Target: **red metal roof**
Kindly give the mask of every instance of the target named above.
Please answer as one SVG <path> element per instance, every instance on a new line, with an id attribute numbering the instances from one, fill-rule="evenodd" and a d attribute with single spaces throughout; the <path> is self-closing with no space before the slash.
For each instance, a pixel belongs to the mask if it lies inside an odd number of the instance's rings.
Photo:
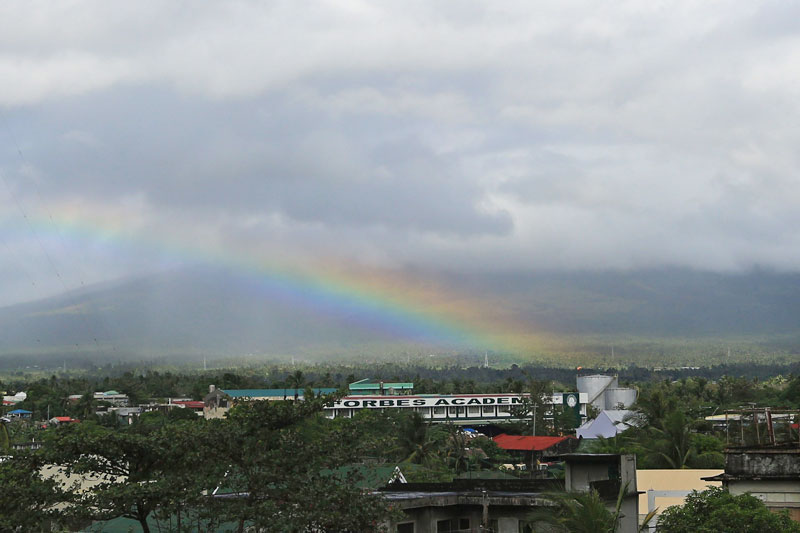
<path id="1" fill-rule="evenodd" d="M 204 406 L 204 402 L 202 401 L 173 401 L 172 403 L 180 405 L 183 405 L 188 408 L 198 409 L 202 409 Z"/>
<path id="2" fill-rule="evenodd" d="M 76 419 L 72 419 L 71 417 L 67 416 L 58 416 L 53 418 L 59 422 L 78 422 L 78 420 Z"/>
<path id="3" fill-rule="evenodd" d="M 501 434 L 492 438 L 499 447 L 506 450 L 529 451 L 540 451 L 545 450 L 568 439 L 574 439 L 574 436 L 564 436 L 560 437 L 546 436 L 522 436 Z"/>

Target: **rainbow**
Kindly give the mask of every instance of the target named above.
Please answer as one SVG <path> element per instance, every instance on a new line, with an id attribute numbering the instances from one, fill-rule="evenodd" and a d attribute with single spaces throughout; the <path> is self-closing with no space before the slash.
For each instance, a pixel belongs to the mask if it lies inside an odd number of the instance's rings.
<path id="1" fill-rule="evenodd" d="M 276 261 L 251 250 L 238 249 L 233 245 L 190 245 L 186 240 L 166 235 L 149 235 L 140 228 L 131 228 L 118 216 L 88 218 L 75 208 L 59 211 L 57 216 L 31 217 L 27 228 L 16 227 L 21 236 L 32 231 L 40 238 L 54 241 L 66 239 L 84 244 L 89 242 L 119 251 L 144 250 L 157 253 L 168 261 L 180 264 L 198 264 L 227 269 L 250 278 L 271 298 L 318 312 L 398 340 L 413 342 L 428 346 L 519 355 L 528 355 L 545 341 L 546 335 L 530 332 L 530 325 L 519 323 L 513 317 L 503 316 L 501 306 L 475 300 L 461 294 L 453 294 L 435 287 L 422 286 L 422 281 L 397 272 L 346 265 L 336 261 Z M 12 231 L 12 220 L 7 220 L 0 228 L 4 232 Z"/>

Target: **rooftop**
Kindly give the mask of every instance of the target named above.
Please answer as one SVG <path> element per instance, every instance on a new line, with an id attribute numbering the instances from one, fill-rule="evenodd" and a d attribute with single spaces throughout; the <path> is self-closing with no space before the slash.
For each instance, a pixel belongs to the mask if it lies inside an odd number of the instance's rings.
<path id="1" fill-rule="evenodd" d="M 366 378 L 350 384 L 349 387 L 352 390 L 357 390 L 368 389 L 370 390 L 384 388 L 413 389 L 413 383 L 409 382 L 395 382 L 372 379 L 373 378 Z"/>
<path id="2" fill-rule="evenodd" d="M 293 398 L 296 393 L 298 397 L 303 397 L 305 389 L 285 388 L 280 389 L 225 389 L 223 392 L 233 398 L 274 398 L 278 397 Z M 312 388 L 311 390 L 316 394 L 331 394 L 337 392 L 337 388 Z"/>
<path id="3" fill-rule="evenodd" d="M 576 437 L 570 436 L 555 437 L 551 436 L 519 436 L 513 435 L 501 434 L 492 438 L 499 447 L 506 450 L 529 451 L 540 451 L 545 450 L 568 439 L 573 439 Z"/>

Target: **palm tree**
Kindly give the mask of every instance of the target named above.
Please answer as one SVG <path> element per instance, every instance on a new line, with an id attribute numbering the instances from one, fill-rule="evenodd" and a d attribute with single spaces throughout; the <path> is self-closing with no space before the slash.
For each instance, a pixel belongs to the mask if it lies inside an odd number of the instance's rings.
<path id="1" fill-rule="evenodd" d="M 423 464 L 429 462 L 436 454 L 438 443 L 429 432 L 430 424 L 419 413 L 413 412 L 409 417 L 403 420 L 400 433 L 399 446 L 405 461 L 417 464 Z"/>
<path id="2" fill-rule="evenodd" d="M 302 371 L 298 370 L 292 374 L 287 377 L 287 381 L 292 388 L 294 388 L 294 397 L 296 401 L 299 395 L 298 390 L 304 387 L 306 382 Z"/>
<path id="3" fill-rule="evenodd" d="M 549 498 L 555 506 L 532 513 L 528 518 L 528 524 L 535 532 L 535 524 L 542 523 L 549 525 L 548 532 L 553 529 L 567 533 L 617 533 L 619 526 L 619 520 L 623 517 L 621 510 L 624 499 L 627 493 L 628 485 L 624 484 L 620 489 L 613 511 L 608 508 L 597 491 L 550 494 Z M 639 528 L 639 532 L 647 531 L 650 522 L 655 515 L 655 509 L 646 516 Z"/>
<path id="4" fill-rule="evenodd" d="M 671 468 L 679 469 L 685 467 L 692 450 L 690 436 L 690 427 L 683 412 L 676 410 L 667 414 L 658 426 L 650 428 L 656 436 L 653 447 L 648 448 L 650 452 L 664 459 Z"/>

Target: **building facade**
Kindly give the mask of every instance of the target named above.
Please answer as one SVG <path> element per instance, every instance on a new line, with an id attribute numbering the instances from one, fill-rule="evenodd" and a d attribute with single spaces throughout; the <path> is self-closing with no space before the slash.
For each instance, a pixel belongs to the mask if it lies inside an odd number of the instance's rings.
<path id="1" fill-rule="evenodd" d="M 361 409 L 397 409 L 417 412 L 424 418 L 433 422 L 450 423 L 458 425 L 488 424 L 498 422 L 523 419 L 527 417 L 523 410 L 527 394 L 507 393 L 498 394 L 464 394 L 442 395 L 435 394 L 415 395 L 351 395 L 344 397 L 325 408 L 325 413 L 328 418 L 351 417 Z M 586 416 L 587 395 L 578 393 L 557 393 L 545 398 L 545 403 L 553 407 L 573 408 L 582 421 Z"/>

